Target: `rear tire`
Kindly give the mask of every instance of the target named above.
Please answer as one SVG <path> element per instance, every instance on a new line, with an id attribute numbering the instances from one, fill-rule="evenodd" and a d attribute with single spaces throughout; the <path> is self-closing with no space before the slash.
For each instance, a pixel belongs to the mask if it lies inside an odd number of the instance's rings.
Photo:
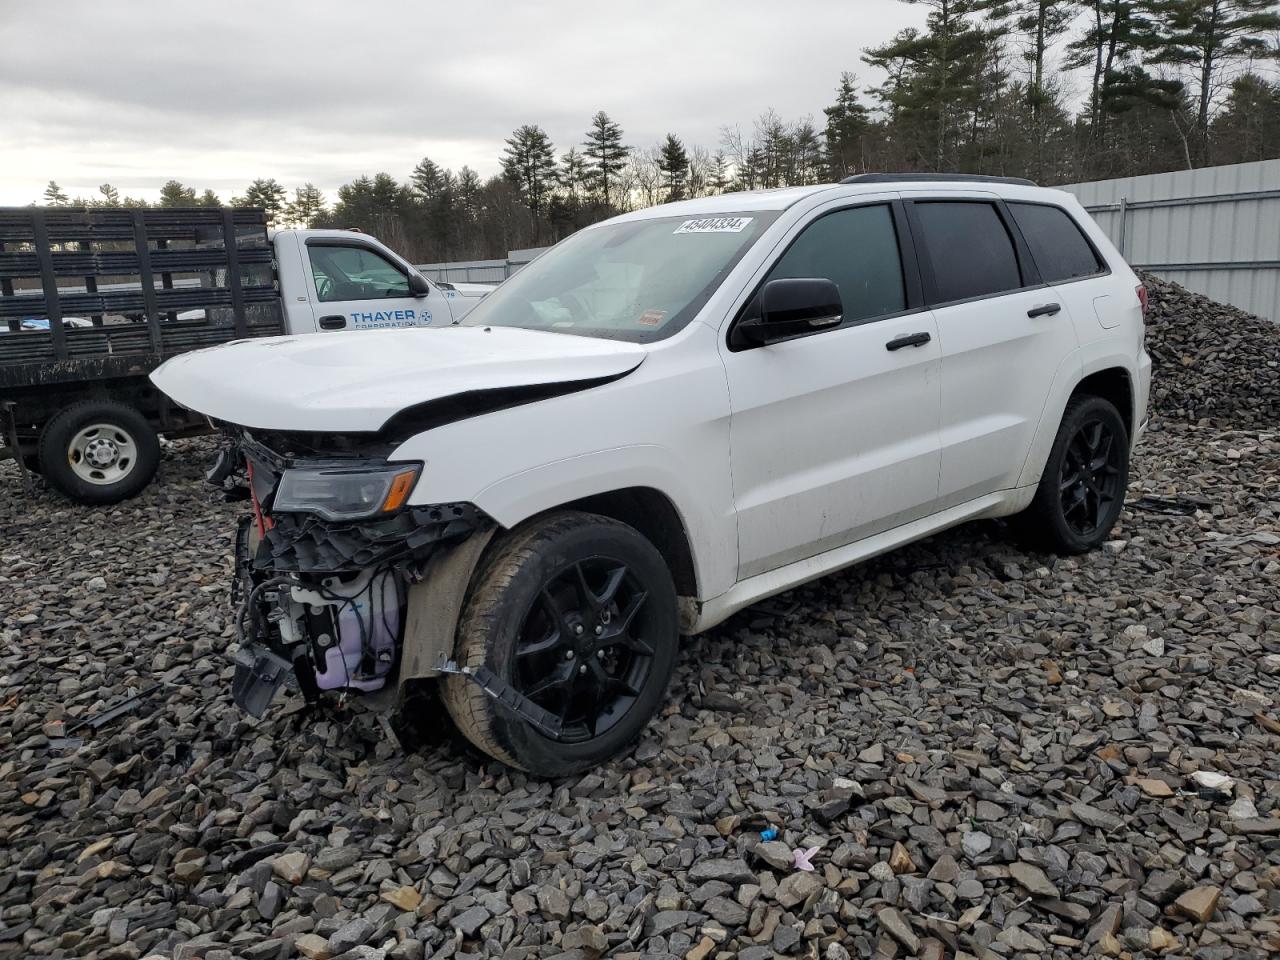
<path id="1" fill-rule="evenodd" d="M 112 504 L 136 495 L 149 483 L 158 468 L 160 453 L 158 435 L 142 414 L 127 404 L 110 400 L 89 400 L 73 404 L 60 411 L 45 426 L 38 444 L 39 470 L 50 485 L 74 501 L 94 505 Z"/>
<path id="2" fill-rule="evenodd" d="M 1129 469 L 1129 438 L 1123 420 L 1112 403 L 1096 396 L 1078 396 L 1069 401 L 1033 500 L 1027 510 L 1015 518 L 1015 526 L 1031 545 L 1064 554 L 1080 554 L 1096 548 L 1108 538 L 1123 508 Z"/>
<path id="3" fill-rule="evenodd" d="M 447 674 L 442 681 L 442 701 L 461 732 L 477 747 L 502 762 L 542 777 L 564 776 L 590 768 L 614 756 L 638 736 L 660 706 L 677 658 L 678 622 L 676 595 L 670 572 L 654 546 L 630 526 L 589 513 L 561 512 L 538 518 L 495 544 L 475 574 L 461 615 L 455 648 L 458 664 L 474 669 L 485 665 L 503 681 L 564 723 L 559 740 L 485 693 L 473 679 Z"/>

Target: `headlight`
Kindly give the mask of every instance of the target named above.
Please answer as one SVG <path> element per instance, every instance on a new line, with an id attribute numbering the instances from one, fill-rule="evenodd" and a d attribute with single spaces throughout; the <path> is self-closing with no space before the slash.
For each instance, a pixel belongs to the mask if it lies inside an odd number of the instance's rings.
<path id="1" fill-rule="evenodd" d="M 391 464 L 379 467 L 315 467 L 287 469 L 282 473 L 270 512 L 310 512 L 332 520 L 357 519 L 393 512 L 404 504 L 418 477 L 422 464 Z"/>

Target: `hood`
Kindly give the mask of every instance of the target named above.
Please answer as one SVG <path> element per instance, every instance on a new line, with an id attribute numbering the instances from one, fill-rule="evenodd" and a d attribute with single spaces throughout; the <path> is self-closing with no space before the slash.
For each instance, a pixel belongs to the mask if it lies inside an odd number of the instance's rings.
<path id="1" fill-rule="evenodd" d="M 448 327 L 355 331 L 245 340 L 183 354 L 168 360 L 151 374 L 151 381 L 178 404 L 215 419 L 256 429 L 316 432 L 375 432 L 403 408 L 478 390 L 558 384 L 620 376 L 638 367 L 647 351 L 634 343 L 504 327 Z"/>

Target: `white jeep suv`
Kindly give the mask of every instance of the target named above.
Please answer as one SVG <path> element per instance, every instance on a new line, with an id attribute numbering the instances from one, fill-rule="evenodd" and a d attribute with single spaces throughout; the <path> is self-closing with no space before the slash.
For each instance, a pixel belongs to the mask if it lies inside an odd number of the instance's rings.
<path id="1" fill-rule="evenodd" d="M 661 704 L 681 635 L 707 630 L 753 602 L 966 520 L 1009 516 L 1047 548 L 1076 554 L 1101 544 L 1122 509 L 1130 450 L 1144 429 L 1151 367 L 1144 345 L 1144 288 L 1073 197 L 1022 181 L 967 177 L 863 175 L 832 185 L 718 196 L 636 211 L 577 232 L 496 289 L 457 326 L 239 342 L 171 359 L 152 378 L 169 397 L 222 423 L 246 456 L 254 509 L 240 526 L 235 700 L 258 716 L 286 679 L 313 700 L 326 691 L 362 694 L 384 709 L 398 706 L 410 681 L 441 677 L 444 703 L 462 733 L 491 756 L 537 774 L 562 775 L 602 761 L 633 740 Z"/>

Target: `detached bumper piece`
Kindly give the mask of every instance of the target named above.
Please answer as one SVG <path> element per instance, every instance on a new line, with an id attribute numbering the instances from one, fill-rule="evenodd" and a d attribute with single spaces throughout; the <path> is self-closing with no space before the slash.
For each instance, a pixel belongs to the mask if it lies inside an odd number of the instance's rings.
<path id="1" fill-rule="evenodd" d="M 522 694 L 484 665 L 474 669 L 461 667 L 455 662 L 443 657 L 436 664 L 436 668 L 443 674 L 453 674 L 462 676 L 477 684 L 485 694 L 523 719 L 540 729 L 553 740 L 560 740 L 563 724 L 559 717 L 544 709 Z"/>
<path id="2" fill-rule="evenodd" d="M 280 686 L 284 684 L 293 670 L 292 663 L 265 647 L 250 644 L 241 647 L 234 656 L 235 668 L 232 689 L 234 702 L 253 717 L 261 718 Z"/>

